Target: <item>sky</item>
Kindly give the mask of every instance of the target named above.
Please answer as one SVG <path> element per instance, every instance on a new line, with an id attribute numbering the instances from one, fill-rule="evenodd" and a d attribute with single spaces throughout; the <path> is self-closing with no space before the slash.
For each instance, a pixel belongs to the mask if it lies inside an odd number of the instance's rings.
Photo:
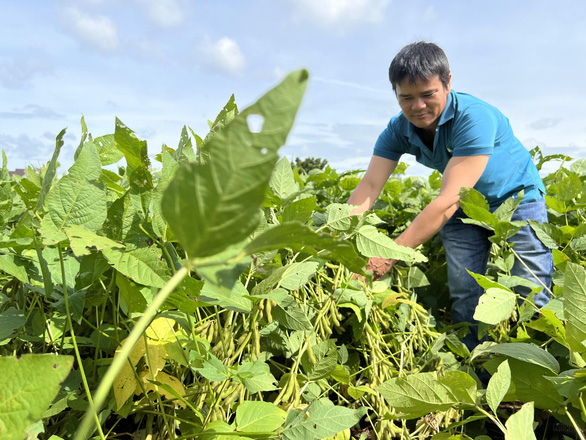
<path id="1" fill-rule="evenodd" d="M 82 114 L 93 137 L 113 133 L 116 116 L 147 143 L 152 159 L 164 144 L 176 148 L 183 125 L 204 137 L 209 124 L 234 92 L 240 110 L 250 105 L 291 71 L 305 67 L 310 73 L 309 86 L 282 154 L 290 158 L 321 157 L 338 171 L 367 168 L 375 141 L 389 119 L 400 110 L 388 79 L 388 67 L 394 55 L 406 44 L 422 40 L 435 42 L 445 50 L 450 61 L 453 90 L 470 93 L 496 106 L 508 117 L 515 133 L 528 150 L 539 145 L 546 154 L 565 154 L 575 158 L 586 158 L 586 89 L 583 77 L 586 66 L 586 5 L 583 0 L 493 0 L 486 2 L 463 0 L 103 0 L 0 0 L 0 148 L 5 151 L 10 169 L 41 165 L 51 159 L 57 133 L 68 128 L 59 159 L 62 173 L 70 166 L 81 135 L 80 121 Z M 408 159 L 411 174 L 424 174 L 428 171 Z"/>

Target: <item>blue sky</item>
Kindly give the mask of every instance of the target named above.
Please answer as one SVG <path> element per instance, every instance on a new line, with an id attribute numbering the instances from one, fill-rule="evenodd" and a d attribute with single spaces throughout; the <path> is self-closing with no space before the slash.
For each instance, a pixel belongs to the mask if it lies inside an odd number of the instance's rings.
<path id="1" fill-rule="evenodd" d="M 175 148 L 184 124 L 202 136 L 207 133 L 207 120 L 213 119 L 233 92 L 242 110 L 293 69 L 307 68 L 311 74 L 309 87 L 288 142 L 281 152 L 289 157 L 322 157 L 339 170 L 366 168 L 379 132 L 399 109 L 387 77 L 388 64 L 399 49 L 414 40 L 434 41 L 444 48 L 450 59 L 453 89 L 475 95 L 500 108 L 510 120 L 516 135 L 528 149 L 540 145 L 548 154 L 563 153 L 576 158 L 586 156 L 585 89 L 583 76 L 586 60 L 586 2 L 579 0 L 560 1 L 498 0 L 483 2 L 464 0 L 232 0 L 221 1 L 181 0 L 36 0 L 22 1 L 0 0 L 0 148 L 6 152 L 10 169 L 42 164 L 50 159 L 58 132 L 67 127 L 66 144 L 59 159 L 65 172 L 81 136 L 80 119 L 83 113 L 90 132 L 95 136 L 112 133 L 116 116 L 148 142 L 151 157 L 159 152 L 163 143 Z M 416 165 L 411 173 L 425 172 Z"/>

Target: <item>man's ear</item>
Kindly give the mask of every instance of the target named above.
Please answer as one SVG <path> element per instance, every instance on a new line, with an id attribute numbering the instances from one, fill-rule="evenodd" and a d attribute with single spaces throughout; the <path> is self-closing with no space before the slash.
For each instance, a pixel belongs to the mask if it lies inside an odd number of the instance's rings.
<path id="1" fill-rule="evenodd" d="M 448 83 L 446 89 L 447 89 L 447 93 L 450 93 L 451 89 L 451 82 L 452 76 L 450 72 L 449 74 L 449 78 Z"/>

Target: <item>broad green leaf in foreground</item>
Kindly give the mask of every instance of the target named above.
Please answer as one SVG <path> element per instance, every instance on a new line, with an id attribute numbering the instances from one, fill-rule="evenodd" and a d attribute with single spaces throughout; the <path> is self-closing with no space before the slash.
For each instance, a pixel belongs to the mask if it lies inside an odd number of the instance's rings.
<path id="1" fill-rule="evenodd" d="M 317 233 L 307 226 L 297 223 L 292 223 L 283 224 L 267 229 L 256 237 L 245 247 L 244 251 L 251 254 L 264 251 L 283 248 L 290 248 L 296 250 L 301 250 L 323 258 L 339 262 L 357 274 L 362 272 L 366 262 L 356 251 L 354 247 L 350 242 L 337 239 L 329 234 L 321 234 Z"/>
<path id="2" fill-rule="evenodd" d="M 476 224 L 490 229 L 495 227 L 498 222 L 498 218 L 492 213 L 490 211 L 489 205 L 485 197 L 479 192 L 473 188 L 469 189 L 463 188 L 460 193 L 460 204 L 464 212 L 469 218 L 464 220 L 468 222 Z"/>
<path id="3" fill-rule="evenodd" d="M 512 385 L 504 401 L 512 401 L 519 400 L 525 402 L 533 401 L 536 408 L 545 409 L 559 408 L 563 404 L 564 399 L 556 389 L 555 385 L 547 378 L 552 376 L 551 370 L 541 366 L 524 362 L 514 359 L 507 359 L 511 370 Z"/>
<path id="4" fill-rule="evenodd" d="M 505 436 L 505 440 L 536 440 L 533 426 L 534 414 L 534 406 L 532 401 L 528 403 L 524 404 L 518 412 L 510 416 L 505 425 L 507 432 Z"/>
<path id="5" fill-rule="evenodd" d="M 210 158 L 209 162 L 204 164 L 191 163 L 180 166 L 165 192 L 162 201 L 163 214 L 177 237 L 191 258 L 211 256 L 220 252 L 229 246 L 245 239 L 254 231 L 260 221 L 259 208 L 264 198 L 271 174 L 278 157 L 277 151 L 284 144 L 307 84 L 308 73 L 303 70 L 288 75 L 282 83 L 266 94 L 256 103 L 239 114 L 223 129 L 214 135 L 207 146 Z M 258 133 L 250 131 L 246 118 L 253 115 L 263 117 L 262 130 Z"/>
<path id="6" fill-rule="evenodd" d="M 0 439 L 5 440 L 23 440 L 26 436 L 27 428 L 41 418 L 59 391 L 61 382 L 66 378 L 73 364 L 73 358 L 69 356 L 59 356 L 48 354 L 41 355 L 24 355 L 20 358 L 10 357 L 0 357 L 0 408 Z"/>
<path id="7" fill-rule="evenodd" d="M 321 399 L 312 403 L 307 410 L 309 417 L 305 418 L 305 412 L 300 412 L 297 416 L 284 430 L 282 436 L 286 440 L 294 440 L 323 439 L 334 435 L 357 424 L 360 420 L 367 412 L 367 408 L 352 409 L 340 406 L 334 406 L 331 402 L 326 399 Z"/>
<path id="8" fill-rule="evenodd" d="M 509 390 L 511 383 L 511 371 L 507 360 L 499 365 L 496 373 L 491 378 L 488 384 L 486 392 L 486 399 L 489 406 L 495 414 L 499 405 Z"/>
<path id="9" fill-rule="evenodd" d="M 471 361 L 480 355 L 488 353 L 499 354 L 515 359 L 540 366 L 546 368 L 555 373 L 560 372 L 560 366 L 555 357 L 548 352 L 534 344 L 528 343 L 521 343 L 517 342 L 511 343 L 496 344 L 488 342 L 485 342 L 474 349 L 471 356 Z"/>
<path id="10" fill-rule="evenodd" d="M 567 340 L 572 349 L 581 353 L 586 352 L 586 348 L 585 344 L 586 338 L 586 270 L 578 265 L 573 263 L 568 263 L 566 268 L 563 292 L 564 302 L 564 315 L 567 320 L 566 329 L 566 334 Z"/>
<path id="11" fill-rule="evenodd" d="M 272 432 L 279 428 L 284 423 L 287 413 L 278 407 L 269 402 L 255 401 L 244 401 L 236 408 L 236 422 L 237 430 L 243 432 Z"/>
<path id="12" fill-rule="evenodd" d="M 373 225 L 363 225 L 357 232 L 356 242 L 359 252 L 366 257 L 381 257 L 389 259 L 395 259 L 412 263 L 428 261 L 426 257 L 418 251 L 407 247 L 401 246 L 397 244 L 385 234 L 381 233 Z"/>
<path id="13" fill-rule="evenodd" d="M 510 317 L 516 306 L 516 295 L 507 290 L 496 288 L 489 288 L 480 298 L 474 314 L 474 319 L 488 324 L 495 325 Z"/>
<path id="14" fill-rule="evenodd" d="M 388 380 L 376 389 L 385 399 L 389 405 L 393 407 L 408 419 L 417 418 L 430 412 L 441 411 L 462 404 L 475 404 L 476 398 L 476 381 L 466 373 L 459 371 L 448 371 L 444 376 L 436 373 L 419 373 Z"/>

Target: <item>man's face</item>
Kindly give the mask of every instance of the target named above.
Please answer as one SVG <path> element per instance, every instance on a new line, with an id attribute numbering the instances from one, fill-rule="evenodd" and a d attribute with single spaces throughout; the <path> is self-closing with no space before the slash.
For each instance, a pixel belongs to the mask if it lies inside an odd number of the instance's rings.
<path id="1" fill-rule="evenodd" d="M 432 132 L 436 129 L 441 115 L 446 105 L 447 97 L 450 92 L 451 80 L 452 77 L 445 88 L 437 75 L 429 80 L 421 80 L 412 84 L 407 77 L 401 83 L 396 86 L 396 95 L 400 106 L 404 115 L 412 124 L 421 129 Z"/>

